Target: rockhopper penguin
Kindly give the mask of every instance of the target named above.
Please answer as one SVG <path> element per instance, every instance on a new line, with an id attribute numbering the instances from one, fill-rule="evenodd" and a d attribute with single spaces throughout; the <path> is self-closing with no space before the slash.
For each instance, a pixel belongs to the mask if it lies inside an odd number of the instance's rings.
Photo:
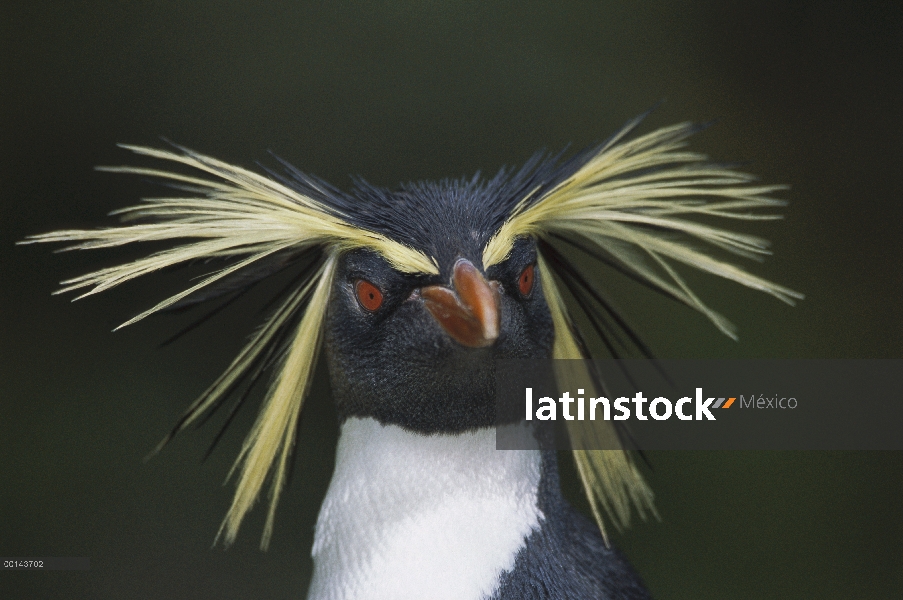
<path id="1" fill-rule="evenodd" d="M 310 600 L 374 599 L 647 598 L 648 593 L 628 562 L 604 539 L 603 510 L 619 525 L 627 524 L 632 508 L 653 512 L 652 495 L 627 451 L 572 451 L 596 522 L 577 513 L 560 494 L 556 453 L 542 450 L 504 451 L 495 450 L 495 360 L 511 358 L 583 358 L 594 335 L 617 357 L 629 343 L 643 354 L 648 351 L 596 282 L 567 257 L 575 254 L 604 263 L 697 310 L 730 336 L 734 331 L 727 320 L 700 301 L 674 268 L 677 263 L 724 277 L 791 303 L 801 295 L 750 274 L 709 250 L 754 257 L 768 252 L 764 240 L 711 225 L 713 219 L 773 219 L 756 211 L 783 204 L 769 195 L 782 187 L 754 184 L 750 176 L 685 150 L 686 140 L 698 127 L 684 123 L 628 140 L 637 118 L 603 144 L 565 159 L 538 154 L 518 171 L 502 170 L 496 177 L 409 184 L 391 192 L 360 181 L 347 193 L 284 164 L 285 170 L 260 175 L 177 146 L 172 150 L 126 147 L 138 154 L 181 165 L 185 170 L 121 167 L 104 169 L 155 177 L 177 191 L 118 212 L 127 223 L 107 229 L 64 231 L 34 236 L 24 242 L 75 242 L 73 248 L 111 247 L 139 241 L 181 240 L 170 249 L 64 282 L 63 292 L 87 287 L 90 295 L 155 270 L 201 260 L 220 260 L 226 266 L 128 321 L 221 298 L 228 303 L 265 277 L 288 268 L 298 273 L 273 312 L 219 379 L 194 403 L 165 440 L 236 397 L 228 422 L 264 372 L 274 372 L 258 418 L 236 461 L 237 491 L 219 534 L 228 545 L 268 479 L 272 488 L 262 544 L 266 548 L 293 449 L 298 419 L 321 348 L 327 363 L 341 428 L 333 476 L 316 525 Z M 568 433 L 577 440 L 582 425 L 574 422 Z"/>

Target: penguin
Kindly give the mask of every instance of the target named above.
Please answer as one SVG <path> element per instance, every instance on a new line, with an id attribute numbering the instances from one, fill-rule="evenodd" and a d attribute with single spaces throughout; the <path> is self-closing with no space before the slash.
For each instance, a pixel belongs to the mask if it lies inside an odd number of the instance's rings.
<path id="1" fill-rule="evenodd" d="M 619 527 L 628 524 L 632 511 L 655 514 L 652 493 L 628 450 L 580 450 L 583 422 L 568 422 L 575 463 L 594 517 L 580 515 L 561 495 L 557 454 L 551 450 L 496 451 L 496 364 L 501 359 L 587 359 L 594 335 L 617 358 L 629 343 L 647 357 L 651 354 L 588 271 L 570 257 L 575 253 L 610 266 L 702 314 L 727 335 L 736 336 L 730 321 L 703 303 L 674 268 L 677 263 L 728 279 L 791 304 L 803 295 L 752 274 L 726 259 L 724 253 L 755 258 L 768 253 L 765 240 L 711 224 L 711 220 L 776 218 L 760 211 L 784 205 L 772 196 L 784 186 L 757 184 L 750 175 L 684 148 L 699 127 L 687 122 L 631 138 L 640 116 L 603 143 L 570 156 L 537 154 L 518 170 L 502 169 L 496 176 L 413 183 L 389 190 L 358 180 L 348 192 L 290 166 L 260 174 L 178 146 L 169 149 L 123 146 L 139 155 L 174 165 L 174 170 L 130 166 L 101 168 L 159 179 L 178 192 L 118 211 L 123 225 L 93 230 L 67 230 L 32 236 L 22 243 L 68 242 L 73 249 L 107 248 L 145 241 L 170 241 L 172 248 L 63 282 L 61 292 L 86 289 L 81 298 L 173 265 L 213 259 L 226 265 L 121 325 L 126 326 L 152 314 L 235 299 L 258 282 L 286 269 L 296 273 L 270 315 L 225 371 L 188 410 L 158 447 L 235 398 L 227 424 L 265 372 L 273 373 L 258 416 L 235 462 L 236 494 L 216 538 L 230 545 L 268 480 L 270 497 L 261 545 L 265 549 L 273 533 L 276 505 L 289 471 L 298 421 L 316 362 L 326 361 L 340 427 L 335 469 L 316 523 L 309 600 L 396 599 L 641 599 L 650 597 L 639 575 L 606 538 L 603 513 Z"/>
<path id="2" fill-rule="evenodd" d="M 550 450 L 496 451 L 493 365 L 497 359 L 551 358 L 554 336 L 552 320 L 536 273 L 537 247 L 534 239 L 518 238 L 506 260 L 483 272 L 474 264 L 486 242 L 474 221 L 480 215 L 454 198 L 474 194 L 469 190 L 435 189 L 435 198 L 451 199 L 450 205 L 418 221 L 434 242 L 441 274 L 427 279 L 400 275 L 380 256 L 366 249 L 349 253 L 340 261 L 326 320 L 326 356 L 341 427 L 335 471 L 316 525 L 313 550 L 314 572 L 308 599 L 369 598 L 518 598 L 648 598 L 640 579 L 618 552 L 607 547 L 598 528 L 573 510 L 561 495 L 556 454 Z"/>

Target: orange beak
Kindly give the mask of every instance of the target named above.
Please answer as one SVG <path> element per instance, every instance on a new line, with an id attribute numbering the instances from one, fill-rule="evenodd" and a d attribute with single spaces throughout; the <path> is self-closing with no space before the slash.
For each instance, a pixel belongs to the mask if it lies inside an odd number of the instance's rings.
<path id="1" fill-rule="evenodd" d="M 500 318 L 498 283 L 488 282 L 474 265 L 466 259 L 460 259 L 455 263 L 452 280 L 453 290 L 446 287 L 437 285 L 421 288 L 421 294 L 427 308 L 436 320 L 451 337 L 464 346 L 478 348 L 491 346 L 499 336 Z"/>

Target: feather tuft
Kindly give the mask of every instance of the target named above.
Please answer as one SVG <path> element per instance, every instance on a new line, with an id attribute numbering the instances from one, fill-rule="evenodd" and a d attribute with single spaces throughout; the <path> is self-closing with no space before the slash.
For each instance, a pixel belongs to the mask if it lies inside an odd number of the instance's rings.
<path id="1" fill-rule="evenodd" d="M 573 450 L 574 458 L 584 491 L 597 524 L 603 535 L 607 538 L 601 507 L 620 530 L 630 523 L 631 506 L 635 506 L 642 517 L 648 511 L 656 515 L 653 493 L 639 472 L 630 454 L 620 442 L 620 437 L 611 422 L 574 421 L 567 421 L 567 430 L 573 446 L 577 448 L 594 447 L 603 437 L 606 447 L 621 447 L 621 450 Z M 555 333 L 553 356 L 556 361 L 556 378 L 569 389 L 584 388 L 587 394 L 593 394 L 599 387 L 592 374 L 588 372 L 584 359 L 588 355 L 579 342 L 579 337 L 568 314 L 565 304 L 546 261 L 540 253 L 538 260 L 542 289 L 552 317 Z"/>
<path id="2" fill-rule="evenodd" d="M 555 247 L 562 243 L 573 246 L 650 287 L 699 311 L 724 333 L 736 340 L 735 327 L 723 316 L 710 308 L 694 293 L 674 267 L 679 263 L 764 292 L 791 305 L 804 295 L 761 278 L 697 246 L 707 245 L 734 255 L 758 260 L 769 252 L 766 240 L 710 224 L 718 219 L 771 220 L 781 216 L 763 211 L 783 206 L 786 202 L 769 196 L 787 186 L 756 184 L 753 177 L 730 166 L 709 163 L 704 155 L 686 150 L 687 138 L 700 128 L 689 123 L 670 126 L 625 142 L 626 136 L 641 122 L 641 117 L 634 119 L 600 147 L 580 157 L 581 164 L 567 166 L 568 174 L 554 185 L 525 195 L 483 250 L 484 269 L 505 260 L 519 236 L 535 236 L 539 241 L 539 269 L 543 290 L 552 315 L 555 332 L 554 359 L 589 359 L 588 347 L 574 324 L 555 280 L 559 277 L 614 358 L 620 355 L 614 344 L 624 344 L 617 331 L 622 330 L 640 352 L 651 359 L 651 353 L 607 300 Z M 648 511 L 654 515 L 653 495 L 623 443 L 623 433 L 610 425 L 575 421 L 567 423 L 577 469 L 596 521 L 604 535 L 603 510 L 619 529 L 629 523 L 632 505 L 643 517 Z M 568 389 L 585 388 L 587 393 L 604 385 L 581 360 L 559 361 L 557 378 L 568 381 Z M 581 450 L 602 445 L 622 450 Z"/>
<path id="3" fill-rule="evenodd" d="M 29 237 L 20 244 L 70 242 L 65 250 L 110 248 L 138 242 L 185 240 L 181 244 L 149 256 L 64 281 L 58 293 L 81 290 L 78 299 L 107 290 L 138 277 L 181 264 L 210 259 L 230 260 L 227 266 L 126 321 L 117 330 L 156 313 L 196 303 L 278 271 L 294 259 L 315 253 L 324 255 L 316 266 L 308 265 L 302 273 L 300 282 L 257 332 L 218 379 L 189 408 L 152 454 L 158 452 L 175 434 L 209 416 L 248 377 L 256 383 L 262 371 L 275 363 L 274 353 L 287 337 L 287 350 L 256 422 L 246 440 L 232 471 L 237 473 L 237 492 L 218 535 L 227 545 L 233 542 L 244 517 L 256 501 L 267 478 L 271 478 L 268 512 L 261 545 L 265 548 L 270 540 L 278 497 L 285 482 L 298 419 L 319 350 L 325 312 L 338 256 L 345 250 L 366 247 L 382 255 L 396 270 L 416 274 L 439 274 L 435 260 L 419 250 L 351 222 L 333 205 L 269 178 L 177 146 L 177 152 L 127 145 L 122 147 L 143 156 L 176 163 L 200 172 L 196 175 L 138 167 L 100 167 L 102 171 L 142 175 L 160 179 L 187 195 L 147 199 L 140 205 L 114 211 L 124 222 L 123 226 L 92 230 L 65 230 Z M 289 335 L 294 322 L 299 322 L 293 336 Z"/>
<path id="4" fill-rule="evenodd" d="M 790 289 L 755 276 L 741 268 L 695 247 L 699 241 L 739 256 L 757 258 L 769 253 L 766 240 L 704 223 L 701 219 L 767 220 L 781 218 L 774 214 L 760 214 L 755 211 L 783 206 L 784 202 L 768 195 L 787 188 L 782 185 L 754 185 L 752 176 L 725 166 L 708 163 L 704 155 L 686 151 L 687 140 L 698 128 L 689 122 L 657 130 L 630 141 L 619 143 L 640 122 L 634 119 L 589 157 L 581 167 L 540 197 L 526 196 L 485 247 L 483 261 L 485 269 L 506 259 L 517 236 L 532 235 L 551 241 L 557 236 L 601 250 L 623 268 L 660 291 L 701 312 L 725 334 L 736 339 L 735 330 L 728 320 L 700 301 L 673 266 L 678 262 L 766 293 L 790 305 L 804 296 Z"/>
<path id="5" fill-rule="evenodd" d="M 240 469 L 235 497 L 217 536 L 223 536 L 227 546 L 233 542 L 244 517 L 256 501 L 267 476 L 274 465 L 269 496 L 270 502 L 260 548 L 265 550 L 271 538 L 278 499 L 287 478 L 287 467 L 294 444 L 298 419 L 313 373 L 321 341 L 327 306 L 339 253 L 334 251 L 329 254 L 319 272 L 311 280 L 311 284 L 315 283 L 310 300 L 291 343 L 278 376 L 248 437 L 230 473 Z M 304 295 L 309 286 L 298 295 Z"/>

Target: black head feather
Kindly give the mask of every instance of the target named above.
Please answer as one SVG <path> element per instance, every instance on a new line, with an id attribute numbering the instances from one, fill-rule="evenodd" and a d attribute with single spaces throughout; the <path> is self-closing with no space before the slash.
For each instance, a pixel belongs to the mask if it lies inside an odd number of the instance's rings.
<path id="1" fill-rule="evenodd" d="M 477 263 L 486 244 L 525 198 L 536 199 L 578 170 L 594 154 L 595 148 L 590 148 L 565 161 L 560 161 L 564 152 L 554 155 L 538 151 L 518 170 L 503 168 L 491 179 L 483 179 L 478 172 L 472 177 L 407 183 L 394 190 L 372 185 L 358 177 L 350 191 L 343 192 L 286 164 L 286 175 L 279 178 L 298 191 L 316 198 L 354 226 L 383 235 L 434 258 L 443 277 L 447 277 L 451 266 L 458 257 L 467 257 Z"/>

